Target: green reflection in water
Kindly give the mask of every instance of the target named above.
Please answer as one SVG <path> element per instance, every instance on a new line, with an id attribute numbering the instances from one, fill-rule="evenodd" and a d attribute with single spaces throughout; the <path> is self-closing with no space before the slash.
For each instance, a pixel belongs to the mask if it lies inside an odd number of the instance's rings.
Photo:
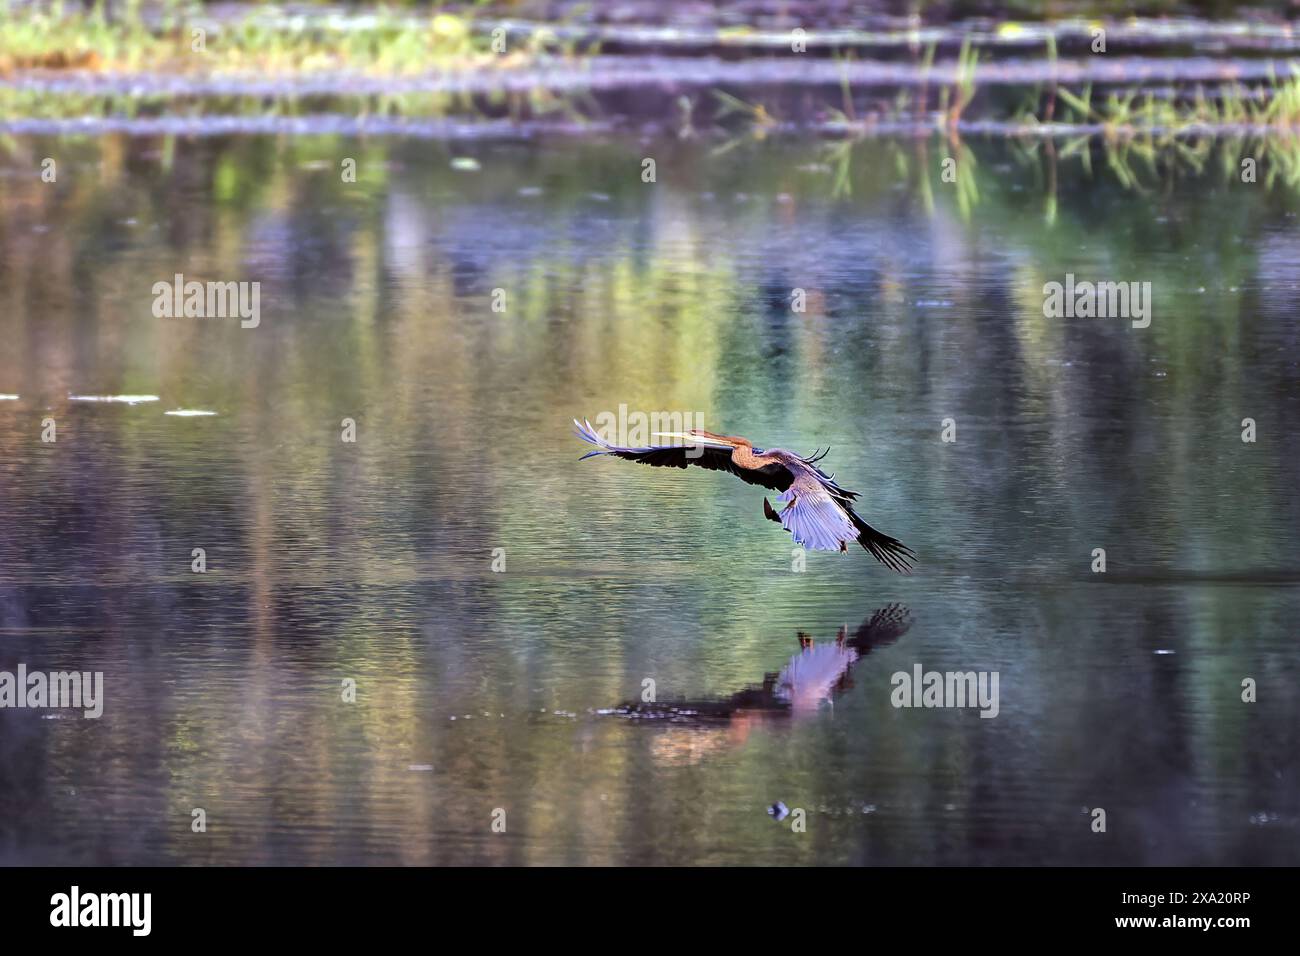
<path id="1" fill-rule="evenodd" d="M 964 193 L 940 178 L 943 145 L 856 143 L 845 190 L 818 146 L 747 142 L 720 156 L 696 142 L 447 145 L 316 138 L 151 141 L 107 138 L 11 143 L 0 205 L 0 391 L 21 396 L 0 404 L 0 663 L 105 669 L 111 698 L 99 723 L 4 712 L 3 860 L 366 862 L 1278 862 L 1295 856 L 1294 762 L 1284 734 L 1295 725 L 1296 497 L 1295 194 L 1279 182 L 1250 184 L 1170 165 L 1127 189 L 1094 154 L 1092 167 L 977 141 L 956 157 L 978 186 Z M 918 575 L 897 579 L 862 556 L 811 555 L 803 575 L 753 490 L 723 475 L 663 473 L 618 462 L 583 462 L 567 422 L 626 404 L 631 410 L 700 412 L 708 427 L 803 451 L 831 444 L 827 465 L 866 500 L 864 515 L 920 552 Z M 824 640 L 892 600 L 914 609 L 914 631 L 861 663 L 831 706 L 804 719 L 654 727 L 591 712 L 636 696 L 649 677 L 664 697 L 727 696 L 784 666 L 801 630 Z M 1001 672 L 1001 716 L 891 708 L 889 674 L 924 666 Z M 1153 284 L 1153 324 L 1045 318 L 1042 287 L 1067 275 Z M 153 318 L 151 286 L 179 272 L 189 279 L 261 281 L 262 322 Z M 797 837 L 764 813 L 774 800 L 809 810 L 809 833 Z M 70 403 L 80 394 L 157 393 L 152 407 Z M 1085 808 L 1109 810 L 1113 836 L 1091 835 Z M 43 156 L 59 157 L 57 184 L 32 175 Z M 173 407 L 214 409 L 214 419 L 164 418 Z M 191 548 L 207 548 L 208 574 L 190 573 Z M 1260 681 L 1258 704 L 1239 702 L 1245 676 Z M 192 808 L 208 810 L 209 834 L 190 833 Z M 57 444 L 38 442 L 45 416 L 60 424 Z M 1096 547 L 1108 553 L 1106 577 L 1087 571 Z M 644 156 L 657 158 L 657 183 L 640 182 Z M 1257 420 L 1259 442 L 1240 441 L 1242 418 Z M 341 703 L 343 679 L 358 681 L 358 703 Z M 508 810 L 507 834 L 489 829 L 496 807 Z M 957 443 L 939 441 L 942 419 L 956 421 Z M 346 417 L 357 420 L 358 442 L 339 441 Z M 490 572 L 495 547 L 505 548 L 507 572 Z"/>

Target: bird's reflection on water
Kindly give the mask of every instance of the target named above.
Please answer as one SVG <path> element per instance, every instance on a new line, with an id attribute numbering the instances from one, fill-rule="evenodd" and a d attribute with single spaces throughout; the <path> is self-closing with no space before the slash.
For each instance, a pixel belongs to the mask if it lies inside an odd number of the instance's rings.
<path id="1" fill-rule="evenodd" d="M 663 734 L 654 742 L 653 751 L 659 761 L 672 764 L 694 763 L 710 753 L 743 742 L 755 724 L 814 714 L 832 703 L 835 697 L 853 686 L 851 676 L 856 663 L 874 649 L 895 643 L 911 626 L 910 610 L 902 604 L 890 604 L 873 611 L 852 634 L 843 626 L 832 640 L 819 641 L 804 632 L 797 632 L 798 649 L 779 671 L 766 674 L 761 684 L 752 685 L 726 697 L 646 702 L 626 702 L 606 712 L 628 718 L 662 722 Z"/>

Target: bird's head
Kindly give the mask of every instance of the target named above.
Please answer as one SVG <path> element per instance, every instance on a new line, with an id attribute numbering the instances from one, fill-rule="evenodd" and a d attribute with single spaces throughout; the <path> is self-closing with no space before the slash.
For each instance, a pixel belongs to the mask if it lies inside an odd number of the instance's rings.
<path id="1" fill-rule="evenodd" d="M 675 438 L 689 445 L 734 449 L 743 445 L 749 445 L 748 440 L 740 437 L 718 435 L 702 429 L 695 428 L 682 432 L 673 432 L 655 433 L 655 437 Z"/>

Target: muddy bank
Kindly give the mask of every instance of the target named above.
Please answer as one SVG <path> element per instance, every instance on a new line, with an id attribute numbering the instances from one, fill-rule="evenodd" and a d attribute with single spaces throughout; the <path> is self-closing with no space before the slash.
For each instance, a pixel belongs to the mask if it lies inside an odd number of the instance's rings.
<path id="1" fill-rule="evenodd" d="M 373 96 L 423 93 L 574 92 L 627 90 L 674 91 L 720 88 L 739 93 L 747 89 L 817 87 L 894 90 L 903 88 L 958 84 L 971 77 L 971 67 L 955 61 L 933 63 L 839 62 L 791 58 L 733 61 L 710 57 L 691 58 L 598 56 L 578 62 L 550 60 L 521 68 L 446 70 L 408 76 L 379 76 L 346 72 L 274 77 L 34 70 L 0 78 L 0 88 L 53 94 L 106 95 L 147 95 L 155 97 L 227 97 Z M 1025 87 L 1049 83 L 1144 88 L 1149 86 L 1286 80 L 1300 74 L 1300 65 L 1287 61 L 1240 59 L 1119 56 L 1053 61 L 1022 59 L 977 65 L 973 78 L 979 87 Z"/>

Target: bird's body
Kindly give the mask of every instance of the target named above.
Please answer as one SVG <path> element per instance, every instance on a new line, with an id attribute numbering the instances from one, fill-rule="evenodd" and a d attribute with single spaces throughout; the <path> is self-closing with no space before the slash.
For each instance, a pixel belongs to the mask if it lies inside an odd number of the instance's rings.
<path id="1" fill-rule="evenodd" d="M 574 422 L 578 436 L 599 449 L 582 457 L 611 455 L 653 466 L 686 468 L 691 465 L 732 473 L 746 482 L 780 492 L 777 500 L 784 505 L 779 512 L 764 498 L 764 516 L 781 524 L 799 544 L 809 549 L 847 551 L 848 543 L 856 541 L 889 569 L 908 574 L 916 555 L 897 539 L 871 528 L 855 511 L 852 503 L 859 495 L 840 486 L 817 465 L 826 452 L 806 457 L 784 450 L 755 448 L 747 438 L 718 435 L 698 429 L 682 433 L 661 433 L 663 437 L 680 439 L 688 444 L 635 447 L 622 447 L 611 444 L 599 436 L 588 422 Z"/>

